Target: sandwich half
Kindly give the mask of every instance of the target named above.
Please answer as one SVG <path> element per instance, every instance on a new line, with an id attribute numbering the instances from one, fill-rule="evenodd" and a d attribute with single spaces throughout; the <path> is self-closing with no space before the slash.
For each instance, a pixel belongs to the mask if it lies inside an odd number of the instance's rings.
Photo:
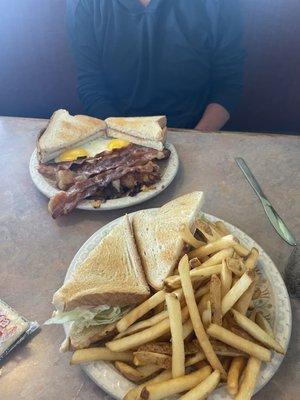
<path id="1" fill-rule="evenodd" d="M 59 323 L 72 322 L 70 333 L 67 340 L 68 344 L 64 343 L 64 349 L 69 348 L 73 349 L 86 347 L 90 344 L 103 338 L 114 330 L 114 325 L 131 306 L 143 302 L 150 294 L 141 263 L 136 247 L 130 222 L 127 215 L 122 218 L 120 222 L 91 252 L 84 262 L 76 269 L 71 278 L 54 294 L 53 303 L 57 310 L 47 323 Z"/>
<path id="2" fill-rule="evenodd" d="M 184 242 L 179 234 L 179 231 L 182 224 L 186 224 L 193 230 L 193 224 L 200 211 L 201 206 L 203 202 L 203 193 L 198 191 L 180 197 L 167 203 L 156 211 L 146 210 L 135 213 L 132 219 L 135 238 L 146 276 L 149 285 L 158 290 L 162 289 L 165 278 L 170 276 L 178 262 L 183 250 Z"/>
<path id="3" fill-rule="evenodd" d="M 166 123 L 167 123 L 166 116 L 148 116 L 146 117 L 111 117 L 106 119 L 105 121 L 107 125 L 107 135 L 110 137 L 128 140 L 129 142 L 159 150 L 163 150 L 167 132 Z"/>
<path id="4" fill-rule="evenodd" d="M 39 161 L 44 163 L 56 158 L 61 152 L 73 147 L 79 146 L 89 140 L 97 139 L 100 136 L 106 137 L 106 126 L 105 122 L 99 119 L 83 115 L 76 115 L 74 116 L 70 115 L 68 111 L 61 109 L 54 112 L 48 123 L 46 130 L 41 133 L 37 141 L 38 157 Z"/>

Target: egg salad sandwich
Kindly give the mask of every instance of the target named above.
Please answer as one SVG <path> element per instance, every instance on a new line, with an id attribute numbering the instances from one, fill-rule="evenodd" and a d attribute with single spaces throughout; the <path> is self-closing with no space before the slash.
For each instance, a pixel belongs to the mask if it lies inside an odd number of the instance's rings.
<path id="1" fill-rule="evenodd" d="M 133 227 L 135 238 L 147 280 L 150 286 L 156 290 L 162 290 L 165 278 L 171 275 L 181 256 L 184 248 L 184 242 L 179 233 L 180 229 L 183 224 L 187 224 L 191 231 L 195 230 L 193 224 L 200 211 L 204 199 L 203 192 L 197 191 L 182 196 L 167 203 L 160 208 L 155 210 L 143 210 L 135 213 L 132 219 Z"/>
<path id="2" fill-rule="evenodd" d="M 37 142 L 37 152 L 39 161 L 38 172 L 54 183 L 52 184 L 62 191 L 51 198 L 48 207 L 53 218 L 70 213 L 82 199 L 88 199 L 97 207 L 107 200 L 125 196 L 133 196 L 154 186 L 161 178 L 160 165 L 154 161 L 166 159 L 170 156 L 170 151 L 164 147 L 166 131 L 166 117 L 114 118 L 112 125 L 115 129 L 106 128 L 111 125 L 110 118 L 105 122 L 99 119 L 81 115 L 72 116 L 65 110 L 58 110 L 52 116 L 46 128 L 40 135 Z M 117 133 L 117 125 L 121 127 Z"/>
<path id="3" fill-rule="evenodd" d="M 136 247 L 131 224 L 126 214 L 115 227 L 100 242 L 76 270 L 68 281 L 54 294 L 53 303 L 57 310 L 46 324 L 60 324 L 71 322 L 69 334 L 62 346 L 61 351 L 87 347 L 91 344 L 105 338 L 114 331 L 116 322 L 134 305 L 141 303 L 149 297 L 150 291 L 146 281 L 138 252 Z"/>
<path id="4" fill-rule="evenodd" d="M 106 119 L 105 121 L 107 125 L 107 133 L 109 137 L 117 138 L 131 142 L 140 145 L 153 148 L 159 150 L 163 150 L 167 132 L 166 124 L 167 122 L 166 116 L 148 116 L 146 117 L 111 117 Z"/>

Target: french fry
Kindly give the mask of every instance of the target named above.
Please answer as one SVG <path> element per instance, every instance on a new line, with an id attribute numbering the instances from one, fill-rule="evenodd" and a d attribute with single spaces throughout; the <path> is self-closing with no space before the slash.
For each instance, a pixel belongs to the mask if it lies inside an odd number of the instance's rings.
<path id="1" fill-rule="evenodd" d="M 136 382 L 138 382 L 145 378 L 144 377 L 142 373 L 135 368 L 125 363 L 120 361 L 116 361 L 115 364 L 114 363 L 116 369 L 121 372 L 121 374 L 131 381 Z"/>
<path id="2" fill-rule="evenodd" d="M 164 370 L 164 371 L 160 373 L 160 374 L 146 382 L 137 386 L 132 389 L 125 395 L 124 400 L 137 400 L 140 396 L 140 394 L 145 385 L 149 385 L 152 383 L 157 383 L 166 381 L 171 379 L 172 375 L 170 370 Z"/>
<path id="3" fill-rule="evenodd" d="M 167 318 L 168 314 L 167 310 L 164 310 L 154 316 L 142 321 L 139 321 L 132 325 L 125 331 L 122 332 L 115 336 L 115 338 L 120 338 L 138 332 L 142 330 L 150 327 Z"/>
<path id="4" fill-rule="evenodd" d="M 153 364 L 158 366 L 164 369 L 170 369 L 172 365 L 172 360 L 171 356 L 170 356 L 163 354 L 145 351 L 137 351 L 133 353 L 134 357 L 133 361 L 136 366 L 144 366 L 148 364 Z"/>
<path id="5" fill-rule="evenodd" d="M 187 358 L 185 364 L 186 367 L 191 366 L 199 362 L 200 361 L 205 360 L 206 358 L 203 352 L 199 351 L 199 352 Z"/>
<path id="6" fill-rule="evenodd" d="M 200 241 L 196 239 L 190 230 L 189 226 L 186 224 L 182 224 L 182 225 L 179 230 L 179 233 L 183 241 L 191 246 L 195 248 L 201 247 L 201 246 L 205 245 L 205 242 Z"/>
<path id="7" fill-rule="evenodd" d="M 197 219 L 195 222 L 196 229 L 198 229 L 205 238 L 206 239 L 208 243 L 217 241 L 218 240 L 223 236 L 215 227 L 213 223 L 206 221 L 202 219 Z"/>
<path id="8" fill-rule="evenodd" d="M 233 358 L 228 372 L 227 383 L 227 389 L 228 393 L 232 396 L 235 396 L 238 392 L 239 384 L 239 380 L 246 363 L 246 359 L 244 357 L 241 356 Z"/>
<path id="9" fill-rule="evenodd" d="M 252 357 L 250 357 L 246 366 L 243 381 L 242 379 L 241 384 L 237 394 L 235 398 L 235 400 L 250 400 L 251 398 L 256 385 L 257 380 L 261 365 L 261 361 L 259 359 Z"/>
<path id="10" fill-rule="evenodd" d="M 220 372 L 215 370 L 212 374 L 199 384 L 188 392 L 185 395 L 181 396 L 181 400 L 201 400 L 206 399 L 207 396 L 216 388 L 220 381 L 221 377 Z"/>
<path id="11" fill-rule="evenodd" d="M 194 364 L 193 367 L 197 367 L 195 368 L 200 369 L 204 367 L 210 365 L 206 362 L 208 361 L 203 360 L 201 361 L 200 361 Z"/>
<path id="12" fill-rule="evenodd" d="M 145 379 L 151 376 L 155 373 L 161 370 L 162 369 L 160 366 L 153 364 L 146 364 L 148 365 L 140 366 L 136 367 L 137 370 L 143 375 L 143 379 Z"/>
<path id="13" fill-rule="evenodd" d="M 234 248 L 230 247 L 219 251 L 215 254 L 210 257 L 200 265 L 200 268 L 203 268 L 219 264 L 221 264 L 223 260 L 229 257 L 232 257 L 234 252 Z"/>
<path id="14" fill-rule="evenodd" d="M 218 356 L 227 357 L 233 357 L 242 356 L 247 357 L 247 354 L 244 352 L 240 350 L 238 350 L 226 344 L 216 340 L 211 340 L 212 345 L 215 351 Z"/>
<path id="15" fill-rule="evenodd" d="M 222 264 L 212 266 L 203 268 L 202 267 L 197 267 L 190 271 L 189 273 L 192 280 L 192 281 L 200 279 L 211 276 L 213 274 L 218 274 L 221 272 Z M 181 282 L 180 275 L 174 275 L 166 278 L 164 282 L 167 287 L 172 288 L 176 288 L 180 286 Z"/>
<path id="16" fill-rule="evenodd" d="M 245 315 L 250 305 L 253 295 L 255 291 L 256 285 L 256 280 L 254 277 L 254 280 L 250 285 L 247 290 L 243 293 L 239 300 L 235 303 L 234 308 L 235 309 L 244 315 Z"/>
<path id="17" fill-rule="evenodd" d="M 211 276 L 210 287 L 210 302 L 212 314 L 212 322 L 218 324 L 218 325 L 222 325 L 222 320 L 221 299 L 221 282 L 220 280 L 216 274 L 215 274 Z"/>
<path id="18" fill-rule="evenodd" d="M 229 235 L 230 233 L 230 232 L 222 221 L 216 221 L 215 224 L 215 226 L 217 229 L 222 235 L 223 236 Z"/>
<path id="19" fill-rule="evenodd" d="M 172 355 L 172 346 L 170 342 L 150 342 L 138 347 L 137 351 L 147 351 L 152 352 L 169 355 Z"/>
<path id="20" fill-rule="evenodd" d="M 211 367 L 207 366 L 195 372 L 183 376 L 159 383 L 153 383 L 145 386 L 142 390 L 141 394 L 141 398 L 147 400 L 159 400 L 177 394 L 195 387 L 198 383 L 202 381 L 210 375 L 211 371 Z"/>
<path id="21" fill-rule="evenodd" d="M 209 293 L 209 282 L 208 284 L 197 289 L 195 293 L 195 298 L 197 302 L 204 294 Z"/>
<path id="22" fill-rule="evenodd" d="M 266 332 L 268 333 L 270 337 L 274 338 L 274 334 L 272 329 L 269 323 L 265 317 L 259 312 L 257 312 L 255 317 L 255 321 L 257 324 L 259 326 Z"/>
<path id="23" fill-rule="evenodd" d="M 179 263 L 179 267 L 178 267 L 182 285 L 183 290 L 191 321 L 197 338 L 200 344 L 207 359 L 213 368 L 219 370 L 223 376 L 227 376 L 217 356 L 214 351 L 206 333 L 203 326 L 198 310 L 194 295 L 193 288 L 189 271 L 189 267 L 188 258 L 185 254 L 182 258 Z"/>
<path id="24" fill-rule="evenodd" d="M 227 268 L 237 276 L 240 277 L 245 273 L 246 269 L 244 262 L 240 259 L 234 258 L 228 258 L 224 261 L 226 261 Z"/>
<path id="25" fill-rule="evenodd" d="M 226 248 L 233 247 L 237 242 L 235 238 L 231 235 L 227 235 L 216 241 L 205 245 L 193 250 L 188 254 L 189 258 L 193 258 L 196 257 L 201 259 L 202 258 L 216 252 Z"/>
<path id="26" fill-rule="evenodd" d="M 236 243 L 238 244 L 234 245 L 234 249 L 237 253 L 238 255 L 242 257 L 246 257 L 250 254 L 250 250 L 241 244 L 240 243 Z"/>
<path id="27" fill-rule="evenodd" d="M 135 348 L 149 342 L 159 338 L 170 331 L 170 324 L 169 317 L 154 325 L 144 330 L 125 337 L 110 341 L 105 344 L 112 351 L 123 351 Z M 188 308 L 184 307 L 182 310 L 182 319 L 184 323 L 189 315 Z"/>
<path id="28" fill-rule="evenodd" d="M 227 264 L 225 259 L 223 260 L 222 261 L 222 265 L 220 277 L 221 281 L 221 294 L 222 298 L 226 295 L 229 290 L 230 290 L 232 282 L 232 272 L 228 269 Z"/>
<path id="29" fill-rule="evenodd" d="M 259 255 L 259 253 L 257 249 L 256 248 L 252 248 L 248 257 L 245 262 L 245 265 L 248 270 L 250 270 L 254 268 L 258 259 Z"/>
<path id="30" fill-rule="evenodd" d="M 222 315 L 225 315 L 232 307 L 238 300 L 242 295 L 248 288 L 250 286 L 254 279 L 254 272 L 252 271 L 246 271 L 242 276 L 227 293 L 222 300 Z"/>
<path id="31" fill-rule="evenodd" d="M 254 309 L 251 311 L 251 313 L 249 317 L 250 320 L 254 322 L 255 322 L 257 311 L 258 310 Z"/>
<path id="32" fill-rule="evenodd" d="M 237 325 L 233 325 L 230 330 L 231 330 L 232 333 L 234 333 L 239 336 L 243 338 L 252 342 L 258 343 L 257 342 L 251 335 L 250 336 L 247 332 Z"/>
<path id="33" fill-rule="evenodd" d="M 201 264 L 200 260 L 197 258 L 191 258 L 193 259 L 189 260 L 190 268 L 192 269 L 196 267 L 199 267 Z"/>
<path id="34" fill-rule="evenodd" d="M 181 309 L 179 300 L 174 293 L 170 294 L 166 294 L 166 302 L 169 315 L 170 322 L 170 326 L 172 342 L 172 377 L 175 378 L 181 376 L 185 374 L 185 360 L 184 345 L 182 327 Z"/>
<path id="35" fill-rule="evenodd" d="M 200 300 L 198 304 L 198 309 L 201 316 L 203 313 L 207 308 L 207 302 L 210 301 L 210 293 L 207 293 L 203 295 Z"/>
<path id="36" fill-rule="evenodd" d="M 130 311 L 125 316 L 120 319 L 116 325 L 117 329 L 119 332 L 123 332 L 131 325 L 136 321 L 139 319 L 149 311 L 165 300 L 165 293 L 163 290 L 156 293 L 148 299 Z"/>
<path id="37" fill-rule="evenodd" d="M 205 328 L 205 329 L 209 326 L 212 321 L 212 314 L 211 303 L 209 300 L 207 303 L 207 307 L 202 313 L 202 321 Z"/>
<path id="38" fill-rule="evenodd" d="M 242 314 L 235 310 L 232 310 L 233 315 L 236 322 L 239 326 L 260 342 L 268 347 L 269 347 L 280 353 L 284 354 L 285 352 L 282 346 L 273 338 L 266 332 L 255 323 L 248 318 Z"/>
<path id="39" fill-rule="evenodd" d="M 192 333 L 194 329 L 193 330 L 193 325 L 191 319 L 188 319 L 183 325 L 183 338 L 184 340 Z"/>
<path id="40" fill-rule="evenodd" d="M 208 327 L 207 332 L 210 336 L 215 338 L 229 345 L 250 355 L 256 357 L 262 361 L 267 362 L 271 360 L 271 351 L 255 343 L 240 337 L 226 329 L 215 324 L 212 324 Z"/>
<path id="41" fill-rule="evenodd" d="M 84 363 L 96 361 L 117 361 L 132 362 L 133 358 L 132 352 L 114 352 L 104 347 L 97 347 L 95 348 L 91 348 L 76 350 L 73 354 L 70 360 L 71 365 Z"/>
<path id="42" fill-rule="evenodd" d="M 185 344 L 185 354 L 188 355 L 195 354 L 201 351 L 201 347 L 197 339 L 195 339 L 186 343 Z"/>

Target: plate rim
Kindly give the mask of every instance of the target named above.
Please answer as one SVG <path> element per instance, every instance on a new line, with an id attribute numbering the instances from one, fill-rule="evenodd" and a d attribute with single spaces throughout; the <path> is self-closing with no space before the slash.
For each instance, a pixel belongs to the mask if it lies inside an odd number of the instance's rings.
<path id="1" fill-rule="evenodd" d="M 178 172 L 179 168 L 179 159 L 177 151 L 175 147 L 172 143 L 166 142 L 165 147 L 170 150 L 171 154 L 167 162 L 168 163 L 160 181 L 156 184 L 154 189 L 151 189 L 145 192 L 140 192 L 136 195 L 131 197 L 130 196 L 126 196 L 115 199 L 108 200 L 98 208 L 91 207 L 89 200 L 83 200 L 77 205 L 76 209 L 100 212 L 125 208 L 137 205 L 149 200 L 158 195 L 163 191 L 171 184 Z M 37 151 L 36 147 L 30 157 L 29 166 L 29 171 L 31 179 L 38 190 L 48 198 L 62 191 L 53 187 L 37 170 Z"/>
<path id="2" fill-rule="evenodd" d="M 288 348 L 290 340 L 292 328 L 292 315 L 290 299 L 283 279 L 276 265 L 268 254 L 258 243 L 242 230 L 221 218 L 215 216 L 202 211 L 199 213 L 209 220 L 213 221 L 218 220 L 224 222 L 229 229 L 233 228 L 238 234 L 238 236 L 243 236 L 254 243 L 260 253 L 260 257 L 265 257 L 272 266 L 272 273 L 275 273 L 277 279 L 278 279 L 279 284 L 285 295 L 286 305 L 288 313 L 285 316 L 286 323 L 285 325 L 288 330 L 286 341 L 283 345 L 286 352 Z M 83 371 L 93 380 L 95 384 L 112 397 L 118 400 L 122 400 L 122 397 L 116 394 L 114 390 L 111 387 L 111 380 L 107 380 L 108 384 L 99 380 L 95 375 L 95 364 L 102 365 L 104 373 L 109 373 L 112 371 L 120 376 L 122 375 L 115 371 L 113 366 L 108 362 L 100 361 L 87 364 L 80 366 Z M 100 239 L 104 238 L 123 216 L 121 216 L 106 224 L 93 233 L 81 246 L 74 256 L 66 272 L 64 283 L 68 280 L 74 270 L 77 260 L 88 245 L 91 243 L 100 235 Z M 255 388 L 254 394 L 260 391 L 274 376 L 280 367 L 286 353 L 283 356 L 276 353 L 272 353 L 272 359 L 270 365 L 272 365 L 272 361 L 276 363 L 271 372 L 271 375 Z M 226 397 L 218 397 L 218 399 L 232 400 L 230 396 L 226 394 Z M 64 328 L 66 335 L 68 330 L 67 324 L 64 324 Z M 131 387 L 136 387 L 132 382 L 128 381 Z M 158 208 L 150 208 L 146 210 L 154 211 Z M 133 212 L 127 215 L 134 215 L 137 211 Z M 274 312 L 274 320 L 278 313 Z M 271 287 L 273 291 L 274 289 L 273 281 Z M 218 394 L 222 387 L 216 391 Z M 216 398 L 210 396 L 209 399 Z"/>

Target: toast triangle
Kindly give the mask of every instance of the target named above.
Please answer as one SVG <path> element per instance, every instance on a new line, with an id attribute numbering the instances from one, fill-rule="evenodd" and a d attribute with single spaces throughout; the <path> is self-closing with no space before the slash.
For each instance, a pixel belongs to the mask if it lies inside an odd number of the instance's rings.
<path id="1" fill-rule="evenodd" d="M 144 269 L 149 285 L 158 290 L 162 289 L 164 280 L 168 276 L 172 273 L 178 262 L 183 250 L 184 243 L 179 234 L 180 227 L 183 223 L 187 223 L 191 227 L 196 217 L 199 213 L 203 200 L 203 192 L 192 192 L 167 203 L 157 210 L 144 210 L 136 213 L 133 217 L 133 227 L 135 238 Z"/>
<path id="2" fill-rule="evenodd" d="M 96 306 L 100 305 L 123 306 L 140 303 L 146 299 L 150 293 L 149 288 L 146 282 L 140 259 L 137 251 L 129 218 L 126 214 L 121 220 L 119 224 L 112 229 L 91 252 L 86 259 L 76 270 L 69 281 L 62 286 L 54 295 L 53 302 L 57 309 L 63 311 L 68 311 L 80 306 Z"/>

